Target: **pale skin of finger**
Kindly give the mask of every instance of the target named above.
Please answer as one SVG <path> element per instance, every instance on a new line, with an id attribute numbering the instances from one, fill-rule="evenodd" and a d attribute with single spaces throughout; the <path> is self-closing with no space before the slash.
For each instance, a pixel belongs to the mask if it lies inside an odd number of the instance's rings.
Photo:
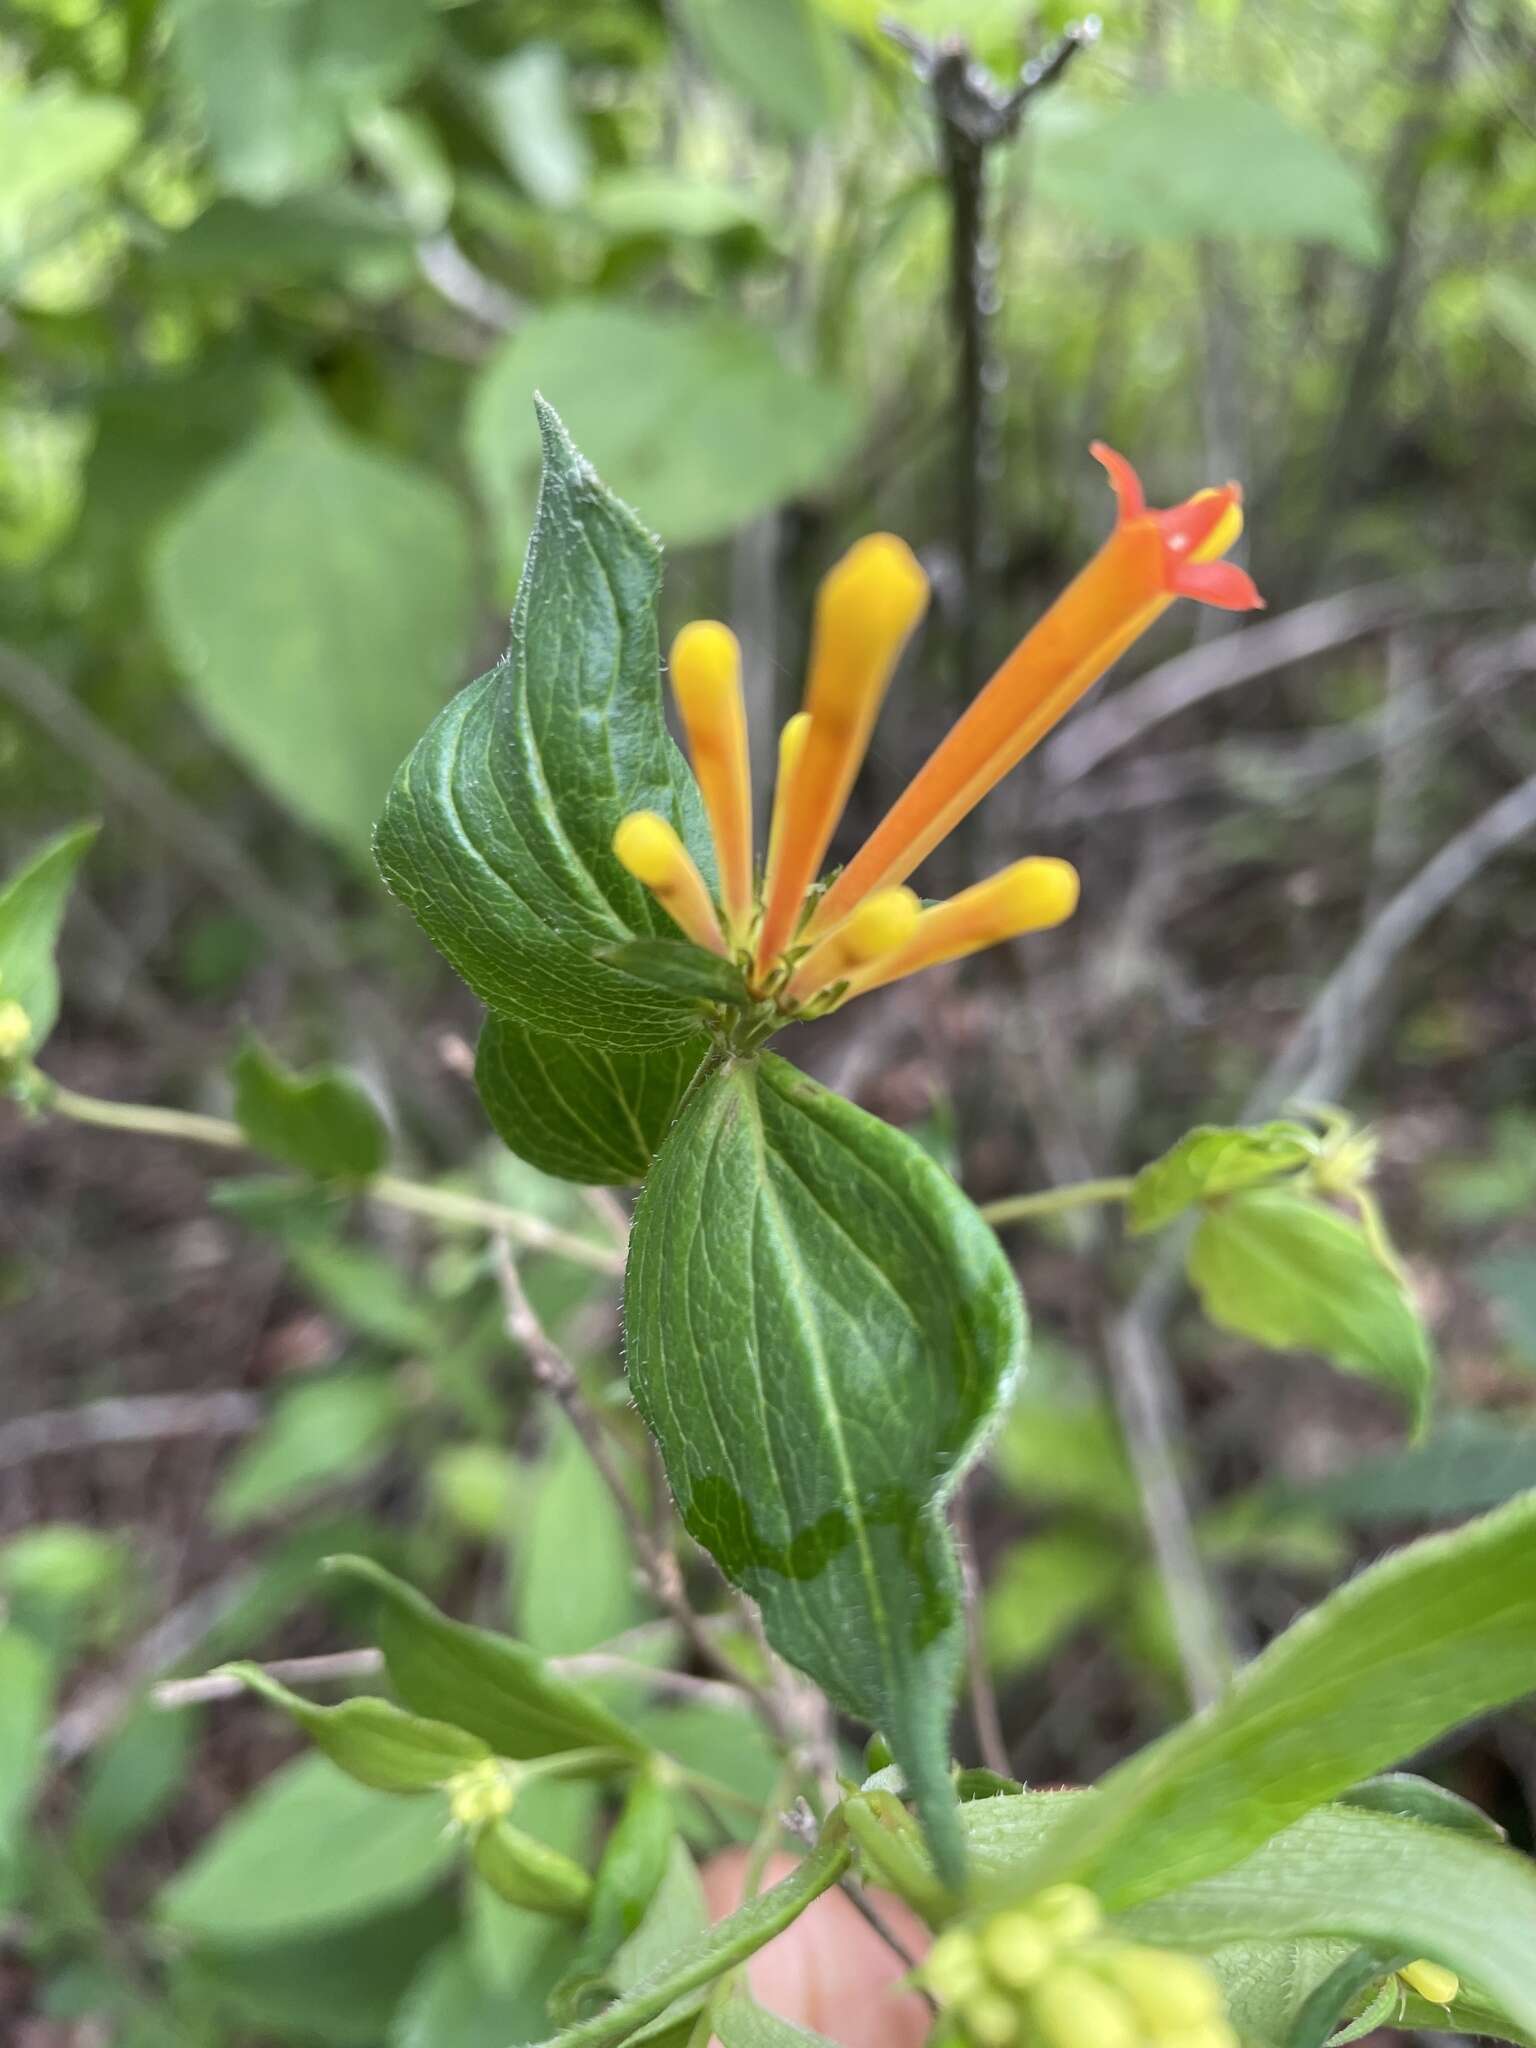
<path id="1" fill-rule="evenodd" d="M 920 1997 L 897 1988 L 906 1975 L 905 1967 L 839 1890 L 820 1896 L 792 1926 L 753 1957 L 748 1966 L 748 1985 L 758 2004 L 777 2015 L 822 2034 L 842 2048 L 920 2048 L 930 2031 L 931 2015 Z M 712 1919 L 720 1919 L 740 1905 L 747 1856 L 744 1850 L 727 1850 L 711 1859 L 701 1872 L 706 1903 Z M 910 1955 L 921 1958 L 931 1943 L 927 1929 L 900 1900 L 874 1893 L 873 1902 Z M 759 1889 L 767 1889 L 795 1867 L 795 1857 L 778 1853 L 768 1859 Z"/>

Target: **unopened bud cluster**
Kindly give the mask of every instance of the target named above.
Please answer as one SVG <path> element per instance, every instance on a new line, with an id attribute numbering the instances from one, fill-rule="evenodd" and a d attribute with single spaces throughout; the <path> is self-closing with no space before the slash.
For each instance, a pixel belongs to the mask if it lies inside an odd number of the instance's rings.
<path id="1" fill-rule="evenodd" d="M 470 1766 L 447 1781 L 445 1788 L 453 1823 L 471 1835 L 505 1818 L 514 1806 L 517 1787 L 516 1775 L 502 1759 L 487 1758 Z"/>
<path id="2" fill-rule="evenodd" d="M 1226 2019 L 1220 1986 L 1208 1966 L 1192 1956 L 1129 1943 L 1107 1928 L 1097 1899 L 1082 1887 L 1063 1883 L 1040 1893 L 1026 1906 L 1001 1912 L 980 1926 L 948 1929 L 937 1941 L 921 1973 L 927 1986 L 976 2048 L 1238 2048 L 1238 2037 Z"/>
<path id="3" fill-rule="evenodd" d="M 27 1049 L 32 1037 L 32 1023 L 27 1011 L 15 999 L 0 999 L 0 1065 L 18 1060 Z"/>

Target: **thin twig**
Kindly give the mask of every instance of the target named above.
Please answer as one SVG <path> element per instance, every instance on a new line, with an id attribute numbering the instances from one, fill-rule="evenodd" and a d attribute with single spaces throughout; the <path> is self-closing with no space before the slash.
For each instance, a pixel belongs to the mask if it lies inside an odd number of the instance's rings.
<path id="1" fill-rule="evenodd" d="M 980 1580 L 974 1550 L 974 1530 L 964 1493 L 957 1493 L 950 1516 L 961 1566 L 966 1625 L 969 1697 L 972 1717 L 983 1762 L 989 1769 L 1006 1778 L 1011 1772 L 1009 1754 L 987 1654 L 982 1624 Z"/>
<path id="2" fill-rule="evenodd" d="M 257 1396 L 233 1389 L 217 1393 L 103 1398 L 71 1409 L 51 1410 L 19 1418 L 0 1427 L 0 1471 L 38 1459 L 115 1445 L 152 1443 L 178 1439 L 241 1435 L 258 1426 L 266 1410 Z"/>

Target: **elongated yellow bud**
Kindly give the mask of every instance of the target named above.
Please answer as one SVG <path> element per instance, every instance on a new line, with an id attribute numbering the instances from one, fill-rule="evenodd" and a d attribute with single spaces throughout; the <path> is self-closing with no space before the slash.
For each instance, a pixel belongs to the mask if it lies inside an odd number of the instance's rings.
<path id="1" fill-rule="evenodd" d="M 824 578 L 817 596 L 805 707 L 811 721 L 787 792 L 783 823 L 766 874 L 764 912 L 757 953 L 758 971 L 763 973 L 791 941 L 808 888 L 817 875 L 867 748 L 874 722 L 898 660 L 928 601 L 928 579 L 910 549 L 895 535 L 877 533 L 858 542 Z"/>
<path id="2" fill-rule="evenodd" d="M 1031 1994 L 1031 2005 L 1038 2032 L 1050 2048 L 1141 2048 L 1141 2029 L 1134 2009 L 1125 1996 L 1078 1963 L 1066 1962 L 1053 1966 Z"/>
<path id="3" fill-rule="evenodd" d="M 686 625 L 673 642 L 669 664 L 672 687 L 696 776 L 710 821 L 719 866 L 724 909 L 729 923 L 739 930 L 746 926 L 753 904 L 752 814 L 747 723 L 742 689 L 740 647 L 735 635 L 722 623 L 705 620 Z"/>
<path id="4" fill-rule="evenodd" d="M 1223 2018 L 1223 2001 L 1220 1985 L 1211 1970 L 1195 1956 L 1152 1948 L 1128 1946 L 1108 1953 L 1102 1966 L 1118 1987 L 1129 1997 L 1149 2032 L 1158 2036 L 1179 2035 Z"/>
<path id="5" fill-rule="evenodd" d="M 672 825 L 655 812 L 643 811 L 630 814 L 620 822 L 613 839 L 613 852 L 622 865 L 653 894 L 686 936 L 700 946 L 722 955 L 727 951 L 716 912 L 702 876 Z"/>
<path id="6" fill-rule="evenodd" d="M 810 951 L 792 976 L 787 992 L 791 1000 L 802 1001 L 822 989 L 880 961 L 907 944 L 921 917 L 921 904 L 912 890 L 901 887 L 872 894 L 836 932 Z"/>
<path id="7" fill-rule="evenodd" d="M 1436 2005 L 1449 2005 L 1457 1998 L 1460 1988 L 1460 1980 L 1456 1973 L 1445 1967 L 1425 1959 L 1419 1959 L 1403 1967 L 1398 1973 L 1403 1982 L 1425 2000 Z"/>
<path id="8" fill-rule="evenodd" d="M 946 901 L 924 909 L 908 942 L 897 952 L 885 956 L 850 978 L 849 995 L 862 994 L 923 969 L 952 961 L 1025 933 L 1047 929 L 1065 921 L 1077 907 L 1080 885 L 1076 870 L 1067 862 L 1051 858 L 1031 858 L 1016 863 Z"/>

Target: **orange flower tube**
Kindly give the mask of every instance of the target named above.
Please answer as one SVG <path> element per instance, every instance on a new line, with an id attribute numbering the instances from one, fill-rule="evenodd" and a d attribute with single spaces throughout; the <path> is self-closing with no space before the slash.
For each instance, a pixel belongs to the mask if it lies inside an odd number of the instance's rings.
<path id="1" fill-rule="evenodd" d="M 808 928 L 813 935 L 829 932 L 870 893 L 903 881 L 1179 595 L 1235 611 L 1260 607 L 1263 601 L 1245 571 L 1219 559 L 1237 541 L 1242 524 L 1240 491 L 1236 485 L 1205 491 L 1169 511 L 1148 510 L 1138 476 L 1127 461 L 1100 442 L 1091 451 L 1107 470 L 1119 504 L 1115 528 L 1101 549 L 991 678 L 823 898 Z"/>
<path id="2" fill-rule="evenodd" d="M 779 792 L 777 830 L 764 886 L 764 908 L 756 955 L 757 974 L 765 974 L 793 939 L 808 888 L 816 877 L 867 748 L 874 721 L 900 656 L 927 603 L 928 580 L 910 549 L 894 534 L 872 534 L 854 545 L 821 582 L 816 603 L 809 673 L 804 708 L 810 717 L 786 786 Z"/>
<path id="3" fill-rule="evenodd" d="M 850 974 L 848 996 L 860 995 L 925 969 L 956 960 L 1009 939 L 1053 927 L 1067 920 L 1076 909 L 1080 891 L 1078 872 L 1066 860 L 1034 856 L 1018 862 L 949 899 L 922 910 L 906 943 Z M 832 944 L 858 920 L 865 906 L 854 913 L 825 944 Z"/>
<path id="4" fill-rule="evenodd" d="M 723 907 L 730 927 L 739 934 L 749 922 L 754 902 L 752 812 L 746 715 L 742 692 L 740 646 L 734 633 L 722 623 L 705 619 L 684 626 L 673 642 L 669 663 L 672 688 L 711 828 L 719 866 Z"/>
<path id="5" fill-rule="evenodd" d="M 643 811 L 628 814 L 617 827 L 612 842 L 614 854 L 624 868 L 650 891 L 689 940 L 713 953 L 724 955 L 726 947 L 713 902 L 700 872 L 672 825 L 655 812 Z"/>

